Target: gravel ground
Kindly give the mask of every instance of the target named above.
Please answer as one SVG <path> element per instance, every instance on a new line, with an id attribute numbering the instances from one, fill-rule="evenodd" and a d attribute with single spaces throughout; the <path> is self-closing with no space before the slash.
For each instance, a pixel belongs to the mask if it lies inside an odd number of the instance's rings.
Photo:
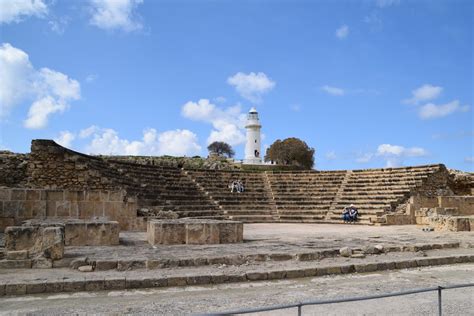
<path id="1" fill-rule="evenodd" d="M 253 282 L 207 286 L 194 286 L 139 290 L 77 293 L 46 295 L 33 295 L 0 299 L 0 315 L 14 314 L 143 314 L 176 315 L 208 313 L 254 307 L 293 303 L 299 301 L 316 300 L 368 295 L 441 285 L 474 282 L 474 264 L 463 264 L 459 265 L 431 267 L 394 271 L 285 280 Z M 433 292 L 394 298 L 319 306 L 308 306 L 303 308 L 303 315 L 437 315 L 437 294 Z M 474 287 L 465 289 L 449 290 L 443 292 L 443 315 L 474 315 Z M 262 313 L 258 315 L 296 315 L 296 309 Z"/>

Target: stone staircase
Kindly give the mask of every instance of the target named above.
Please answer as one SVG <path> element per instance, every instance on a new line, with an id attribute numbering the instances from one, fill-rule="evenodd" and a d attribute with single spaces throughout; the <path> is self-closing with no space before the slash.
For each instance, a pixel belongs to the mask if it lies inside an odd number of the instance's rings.
<path id="1" fill-rule="evenodd" d="M 205 191 L 210 198 L 217 201 L 224 215 L 230 219 L 242 221 L 249 223 L 258 222 L 274 222 L 274 211 L 272 207 L 273 200 L 271 194 L 266 187 L 265 182 L 264 174 L 256 172 L 230 171 L 202 170 L 186 170 L 187 174 Z M 245 188 L 244 192 L 240 193 L 230 191 L 229 184 L 235 180 L 241 180 Z"/>
<path id="2" fill-rule="evenodd" d="M 110 162 L 110 167 L 116 170 L 122 176 L 116 180 L 123 185 L 129 195 L 137 195 L 139 206 L 144 208 L 151 207 L 159 210 L 176 212 L 181 217 L 195 217 L 218 218 L 222 218 L 222 213 L 219 208 L 213 200 L 203 192 L 201 188 L 184 174 L 181 169 L 138 164 L 119 161 Z"/>
<path id="3" fill-rule="evenodd" d="M 435 173 L 440 170 L 439 165 L 427 166 L 399 168 L 357 170 L 350 172 L 331 208 L 328 216 L 328 220 L 340 221 L 342 209 L 346 206 L 353 204 L 358 208 L 360 222 L 367 224 L 384 224 L 385 222 L 383 215 L 394 211 L 398 205 L 408 199 L 411 193 L 422 187 L 431 174 Z"/>
<path id="4" fill-rule="evenodd" d="M 268 177 L 275 201 L 277 210 L 279 217 L 279 222 L 324 222 L 326 217 L 327 212 L 336 195 L 344 177 L 345 171 L 299 171 L 297 172 L 267 172 Z"/>

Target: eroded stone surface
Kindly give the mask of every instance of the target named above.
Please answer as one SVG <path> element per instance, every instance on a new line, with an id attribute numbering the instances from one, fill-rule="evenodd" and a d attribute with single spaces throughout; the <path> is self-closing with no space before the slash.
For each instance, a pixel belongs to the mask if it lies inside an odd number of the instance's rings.
<path id="1" fill-rule="evenodd" d="M 178 219 L 176 220 L 150 220 L 147 225 L 147 240 L 152 245 L 162 244 L 166 245 L 175 244 L 187 244 L 191 245 L 229 243 L 237 243 L 243 241 L 243 223 L 234 221 L 226 221 L 203 219 Z"/>

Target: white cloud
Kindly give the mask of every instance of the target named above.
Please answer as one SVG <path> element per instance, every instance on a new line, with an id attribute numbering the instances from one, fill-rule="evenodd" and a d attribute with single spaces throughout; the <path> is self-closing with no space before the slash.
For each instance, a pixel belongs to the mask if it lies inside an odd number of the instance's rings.
<path id="1" fill-rule="evenodd" d="M 57 112 L 62 112 L 68 108 L 71 101 L 80 99 L 80 86 L 79 82 L 60 72 L 55 71 L 48 68 L 35 69 L 30 62 L 27 54 L 23 51 L 14 47 L 7 43 L 3 43 L 0 47 L 0 84 L 0 118 L 6 118 L 15 106 L 26 100 L 33 101 L 28 113 L 28 117 L 24 123 L 25 127 L 30 128 L 42 128 L 46 126 L 50 115 Z"/>
<path id="2" fill-rule="evenodd" d="M 23 51 L 14 47 L 7 43 L 3 43 L 0 47 L 0 118 L 8 116 L 8 115 L 14 106 L 32 94 L 32 83 L 34 74 L 34 70 L 30 62 L 27 54 Z"/>
<path id="3" fill-rule="evenodd" d="M 90 0 L 91 8 L 91 14 L 90 23 L 102 29 L 108 30 L 121 29 L 128 32 L 142 29 L 143 25 L 140 21 L 141 17 L 136 12 L 136 8 L 144 2 L 141 0 Z"/>
<path id="4" fill-rule="evenodd" d="M 55 140 L 54 141 L 62 146 L 70 148 L 72 144 L 76 137 L 74 133 L 72 133 L 69 131 L 61 131 L 58 137 L 53 139 Z"/>
<path id="5" fill-rule="evenodd" d="M 472 157 L 467 157 L 463 160 L 467 163 L 474 164 L 474 156 L 470 156 Z"/>
<path id="6" fill-rule="evenodd" d="M 383 144 L 378 146 L 377 151 L 377 155 L 382 156 L 388 156 L 411 157 L 417 157 L 426 156 L 427 152 L 423 148 L 417 147 L 406 148 L 402 146 L 396 145 L 387 144 Z"/>
<path id="7" fill-rule="evenodd" d="M 364 154 L 360 154 L 356 159 L 356 162 L 359 163 L 366 163 L 370 162 L 374 155 L 371 153 L 362 153 Z"/>
<path id="8" fill-rule="evenodd" d="M 221 104 L 226 102 L 228 100 L 224 97 L 222 96 L 218 96 L 220 97 L 217 97 L 213 99 L 216 103 L 220 103 Z"/>
<path id="9" fill-rule="evenodd" d="M 79 137 L 82 138 L 87 138 L 94 134 L 95 133 L 97 133 L 100 129 L 98 126 L 94 125 L 93 125 L 89 127 L 81 130 L 79 133 Z"/>
<path id="10" fill-rule="evenodd" d="M 341 96 L 345 94 L 345 90 L 341 88 L 326 85 L 321 87 L 322 90 L 331 95 L 337 96 Z"/>
<path id="11" fill-rule="evenodd" d="M 60 35 L 64 33 L 66 28 L 69 23 L 69 18 L 67 17 L 61 17 L 57 18 L 52 18 L 52 19 L 48 21 L 48 26 L 49 24 L 51 30 L 56 33 Z"/>
<path id="12" fill-rule="evenodd" d="M 339 39 L 343 39 L 347 37 L 349 33 L 349 27 L 347 25 L 343 25 L 337 29 L 335 33 L 335 34 Z"/>
<path id="13" fill-rule="evenodd" d="M 431 119 L 443 117 L 452 114 L 456 112 L 465 112 L 469 111 L 470 107 L 471 106 L 467 105 L 461 106 L 458 100 L 453 101 L 446 104 L 438 105 L 432 104 L 434 103 L 429 103 L 423 106 L 419 110 L 419 117 L 422 119 Z"/>
<path id="14" fill-rule="evenodd" d="M 24 127 L 31 129 L 39 129 L 43 128 L 47 126 L 49 115 L 59 112 L 64 112 L 67 107 L 65 103 L 59 102 L 50 96 L 47 96 L 34 102 L 31 106 L 28 112 L 28 116 L 24 123 Z"/>
<path id="15" fill-rule="evenodd" d="M 29 16 L 44 17 L 48 12 L 48 8 L 46 4 L 43 0 L 0 0 L 0 23 L 10 23 L 14 22 L 18 23 L 24 18 Z"/>
<path id="16" fill-rule="evenodd" d="M 120 138 L 118 132 L 112 129 L 102 128 L 92 126 L 81 131 L 83 138 L 87 133 L 87 137 L 92 137 L 91 141 L 86 147 L 87 152 L 93 154 L 122 155 L 157 155 L 190 156 L 199 154 L 202 148 L 198 143 L 197 135 L 188 130 L 182 130 L 180 129 L 167 131 L 159 133 L 154 129 L 150 128 L 143 131 L 143 136 L 141 140 L 136 140 L 132 141 Z M 86 134 L 82 133 L 84 131 L 88 131 Z"/>
<path id="17" fill-rule="evenodd" d="M 238 93 L 244 98 L 252 102 L 257 103 L 261 102 L 262 95 L 272 90 L 276 83 L 269 78 L 268 78 L 266 74 L 261 72 L 257 73 L 252 72 L 248 74 L 239 72 L 232 76 L 227 79 L 227 83 L 232 86 L 234 86 Z"/>
<path id="18" fill-rule="evenodd" d="M 206 142 L 209 144 L 215 141 L 222 141 L 232 145 L 237 145 L 245 142 L 245 135 L 243 129 L 245 122 L 245 114 L 242 113 L 240 105 L 229 107 L 225 109 L 220 108 L 213 104 L 207 99 L 201 99 L 197 102 L 190 101 L 183 105 L 181 112 L 182 115 L 187 118 L 196 121 L 200 121 L 212 124 L 214 130 L 212 130 Z"/>
<path id="19" fill-rule="evenodd" d="M 328 160 L 333 160 L 337 159 L 337 155 L 336 155 L 335 151 L 330 151 L 325 154 L 325 158 Z"/>
<path id="20" fill-rule="evenodd" d="M 403 102 L 409 104 L 413 104 L 415 105 L 420 103 L 421 102 L 435 99 L 442 93 L 443 89 L 443 88 L 439 86 L 435 86 L 428 84 L 426 84 L 412 91 L 412 97 L 409 99 L 404 100 Z"/>
<path id="21" fill-rule="evenodd" d="M 423 157 L 428 156 L 428 152 L 424 149 L 420 147 L 406 147 L 398 145 L 382 144 L 377 147 L 377 149 L 375 153 L 370 152 L 361 154 L 359 154 L 356 160 L 357 163 L 367 163 L 371 161 L 376 158 L 383 159 L 386 163 L 385 167 L 395 167 L 402 166 L 404 158 Z"/>
<path id="22" fill-rule="evenodd" d="M 99 75 L 91 74 L 87 76 L 85 80 L 87 83 L 91 83 L 97 80 L 98 76 Z"/>
<path id="23" fill-rule="evenodd" d="M 392 6 L 400 4 L 400 0 L 376 0 L 376 4 L 379 8 L 383 8 Z"/>

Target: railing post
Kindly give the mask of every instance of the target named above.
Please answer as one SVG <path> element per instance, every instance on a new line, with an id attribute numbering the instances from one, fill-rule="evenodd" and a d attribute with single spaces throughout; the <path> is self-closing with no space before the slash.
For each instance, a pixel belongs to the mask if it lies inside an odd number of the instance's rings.
<path id="1" fill-rule="evenodd" d="M 300 303 L 298 306 L 298 316 L 301 316 L 302 314 L 302 306 Z"/>
<path id="2" fill-rule="evenodd" d="M 438 315 L 441 316 L 442 316 L 442 287 L 440 286 L 438 286 Z"/>

